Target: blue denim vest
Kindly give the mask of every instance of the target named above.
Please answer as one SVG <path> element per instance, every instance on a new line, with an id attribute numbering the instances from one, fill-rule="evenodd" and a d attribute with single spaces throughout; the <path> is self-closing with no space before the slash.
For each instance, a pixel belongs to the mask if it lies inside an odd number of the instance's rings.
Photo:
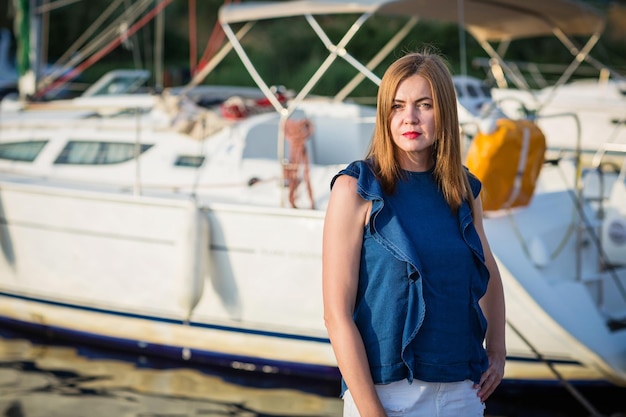
<path id="1" fill-rule="evenodd" d="M 475 268 L 467 273 L 470 298 L 467 302 L 472 308 L 465 325 L 471 330 L 469 340 L 462 341 L 470 352 L 465 352 L 463 362 L 457 363 L 458 358 L 450 358 L 454 366 L 447 365 L 441 354 L 431 358 L 428 352 L 416 355 L 420 348 L 414 343 L 424 320 L 426 312 L 424 297 L 423 268 L 413 244 L 389 203 L 391 197 L 385 194 L 366 161 L 355 161 L 337 174 L 331 183 L 340 175 L 349 175 L 357 179 L 359 196 L 373 203 L 370 218 L 365 228 L 361 256 L 359 281 L 353 318 L 363 339 L 374 384 L 385 384 L 404 379 L 411 381 L 415 378 L 437 382 L 450 382 L 466 379 L 478 382 L 482 373 L 488 367 L 488 360 L 483 344 L 487 323 L 477 302 L 486 292 L 489 274 L 484 262 L 484 255 L 479 237 L 473 225 L 470 206 L 464 202 L 458 211 L 458 219 L 460 234 L 473 255 Z M 480 192 L 481 184 L 474 176 L 468 175 L 475 197 Z M 451 303 L 443 308 L 456 308 Z M 457 341 L 445 340 L 453 344 Z M 416 356 L 420 357 L 420 361 L 416 362 Z M 347 387 L 343 383 L 343 392 Z"/>

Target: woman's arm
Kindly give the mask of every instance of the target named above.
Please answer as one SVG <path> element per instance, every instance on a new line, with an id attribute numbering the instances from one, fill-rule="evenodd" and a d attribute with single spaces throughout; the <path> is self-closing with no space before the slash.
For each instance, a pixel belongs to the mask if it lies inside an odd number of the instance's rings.
<path id="1" fill-rule="evenodd" d="M 503 378 L 506 357 L 505 334 L 505 305 L 503 289 L 501 278 L 496 262 L 487 240 L 483 226 L 482 203 L 479 195 L 474 201 L 474 223 L 483 247 L 486 265 L 490 273 L 490 277 L 486 293 L 480 301 L 480 305 L 487 320 L 488 324 L 486 336 L 486 348 L 489 359 L 489 368 L 483 374 L 480 381 L 478 395 L 483 402 L 492 394 Z"/>
<path id="2" fill-rule="evenodd" d="M 323 248 L 322 252 L 324 316 L 325 323 L 340 370 L 361 416 L 386 416 L 375 390 L 361 336 L 353 320 L 353 313 L 358 283 L 360 259 L 364 228 L 369 212 L 370 203 L 360 197 L 357 192 L 357 180 L 345 174 L 337 178 L 332 189 L 326 213 L 323 236 Z"/>

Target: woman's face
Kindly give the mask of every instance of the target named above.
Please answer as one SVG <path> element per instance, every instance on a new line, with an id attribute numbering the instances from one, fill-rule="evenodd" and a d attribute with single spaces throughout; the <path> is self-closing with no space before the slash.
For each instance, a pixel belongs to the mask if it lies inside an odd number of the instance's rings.
<path id="1" fill-rule="evenodd" d="M 394 98 L 390 115 L 390 126 L 393 142 L 399 148 L 400 164 L 403 169 L 414 170 L 424 170 L 430 168 L 433 160 L 432 153 L 432 147 L 434 143 L 435 119 L 432 94 L 429 82 L 423 77 L 419 75 L 412 75 L 399 84 Z"/>

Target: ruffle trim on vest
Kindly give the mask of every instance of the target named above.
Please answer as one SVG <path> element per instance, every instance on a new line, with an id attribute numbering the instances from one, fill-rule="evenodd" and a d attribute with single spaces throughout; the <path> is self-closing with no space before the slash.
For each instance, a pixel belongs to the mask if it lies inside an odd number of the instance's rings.
<path id="1" fill-rule="evenodd" d="M 348 175 L 357 179 L 357 189 L 360 196 L 368 201 L 372 201 L 372 208 L 368 226 L 374 239 L 397 259 L 407 263 L 407 276 L 410 281 L 408 297 L 408 311 L 416 311 L 418 314 L 406 314 L 402 337 L 401 359 L 406 364 L 408 381 L 413 381 L 414 357 L 405 353 L 416 336 L 423 322 L 425 315 L 425 305 L 423 297 L 422 277 L 422 265 L 410 240 L 393 214 L 384 209 L 383 190 L 368 162 L 363 160 L 353 162 L 335 176 L 331 182 L 331 189 L 338 175 Z M 471 209 L 465 201 L 458 211 L 459 223 L 464 240 L 480 262 L 480 274 L 482 283 L 474 283 L 472 290 L 474 296 L 480 298 L 485 292 L 489 274 L 485 264 L 484 252 L 479 242 L 477 247 L 472 241 L 481 242 L 473 225 Z M 470 179 L 473 191 L 477 195 L 480 190 L 480 182 L 475 177 Z"/>

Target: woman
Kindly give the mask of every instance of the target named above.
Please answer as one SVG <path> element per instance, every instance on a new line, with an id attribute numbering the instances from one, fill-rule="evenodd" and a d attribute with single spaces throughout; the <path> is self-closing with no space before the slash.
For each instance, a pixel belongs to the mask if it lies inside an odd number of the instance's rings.
<path id="1" fill-rule="evenodd" d="M 344 416 L 483 416 L 484 402 L 499 384 L 504 374 L 505 352 L 504 328 L 505 312 L 501 278 L 483 230 L 479 180 L 467 172 L 462 163 L 456 99 L 450 72 L 441 58 L 434 54 L 411 53 L 397 60 L 386 71 L 378 92 L 376 124 L 372 143 L 366 160 L 353 162 L 334 178 L 325 221 L 323 243 L 323 289 L 325 322 L 343 380 Z"/>

